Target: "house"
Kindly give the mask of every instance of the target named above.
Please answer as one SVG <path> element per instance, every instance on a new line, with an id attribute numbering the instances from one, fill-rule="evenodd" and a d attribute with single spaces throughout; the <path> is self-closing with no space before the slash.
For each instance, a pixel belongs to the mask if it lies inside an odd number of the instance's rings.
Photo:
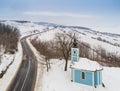
<path id="1" fill-rule="evenodd" d="M 103 70 L 102 66 L 95 61 L 92 61 L 86 58 L 79 58 L 79 61 L 75 62 L 77 61 L 72 61 L 70 68 L 71 66 L 71 73 L 72 81 L 75 82 L 80 83 L 86 85 L 97 87 L 98 85 L 102 84 L 102 70 Z"/>

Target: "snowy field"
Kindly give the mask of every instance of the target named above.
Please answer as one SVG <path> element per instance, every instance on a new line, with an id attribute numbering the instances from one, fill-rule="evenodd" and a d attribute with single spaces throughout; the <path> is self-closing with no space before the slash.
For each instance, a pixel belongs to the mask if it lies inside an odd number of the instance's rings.
<path id="1" fill-rule="evenodd" d="M 66 61 L 57 59 L 51 59 L 51 68 L 49 72 L 46 71 L 46 69 L 44 69 L 44 73 L 42 81 L 42 87 L 43 85 L 42 91 L 117 91 L 119 90 L 120 78 L 119 80 L 120 72 L 120 68 L 116 68 L 112 67 L 113 68 L 108 67 L 104 67 L 103 73 L 102 78 L 103 76 L 103 83 L 105 84 L 105 88 L 101 86 L 100 86 L 96 88 L 91 87 L 86 85 L 79 84 L 74 82 L 71 82 L 71 69 L 69 68 L 70 64 L 70 62 L 69 60 L 68 70 L 66 73 L 64 70 L 64 62 Z"/>

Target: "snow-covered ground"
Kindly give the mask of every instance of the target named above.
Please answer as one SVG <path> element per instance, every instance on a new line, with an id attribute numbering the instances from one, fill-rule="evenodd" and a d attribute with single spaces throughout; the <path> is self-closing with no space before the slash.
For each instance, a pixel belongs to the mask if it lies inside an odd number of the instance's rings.
<path id="1" fill-rule="evenodd" d="M 70 64 L 70 62 L 69 60 L 68 71 L 64 71 L 64 62 L 66 61 L 57 59 L 51 59 L 51 68 L 49 72 L 46 71 L 46 69 L 44 69 L 44 74 L 42 80 L 42 87 L 43 85 L 42 91 L 117 91 L 119 90 L 120 78 L 119 80 L 120 72 L 120 68 L 116 68 L 104 67 L 103 73 L 102 78 L 103 76 L 103 83 L 105 84 L 105 88 L 101 86 L 100 86 L 96 88 L 91 87 L 86 85 L 79 84 L 74 82 L 71 82 L 71 69 L 69 68 Z M 39 91 L 38 89 L 37 91 Z"/>
<path id="2" fill-rule="evenodd" d="M 54 28 L 56 29 L 52 28 L 54 29 L 48 30 L 48 31 L 41 34 L 38 34 L 37 36 L 38 40 L 41 39 L 39 40 L 45 41 L 49 41 L 54 39 L 55 38 L 55 34 L 58 33 L 64 33 L 58 29 Z M 36 36 L 33 36 L 34 39 Z"/>
<path id="3" fill-rule="evenodd" d="M 36 55 L 38 62 L 38 68 L 37 79 L 36 84 L 35 91 L 114 91 L 119 90 L 119 86 L 120 82 L 119 78 L 120 74 L 120 68 L 116 68 L 104 67 L 103 74 L 103 81 L 105 85 L 105 89 L 101 86 L 93 89 L 93 87 L 90 87 L 83 85 L 77 83 L 71 82 L 71 77 L 70 71 L 71 73 L 69 66 L 67 72 L 64 71 L 64 60 L 52 59 L 51 62 L 51 68 L 49 72 L 46 72 L 46 68 L 45 67 L 41 65 L 41 59 L 42 61 L 40 54 L 29 44 L 34 52 L 35 56 Z M 72 28 L 54 27 L 52 27 L 48 25 L 45 26 L 36 24 L 31 22 L 25 23 L 20 23 L 12 21 L 6 21 L 5 24 L 11 25 L 18 28 L 20 31 L 22 37 L 25 36 L 35 33 L 34 29 L 35 30 L 39 30 L 35 32 L 39 32 L 46 31 L 46 29 L 50 29 L 54 28 L 55 29 L 46 32 L 36 36 L 42 40 L 49 40 L 47 41 L 54 39 L 56 33 L 62 31 L 60 31 L 61 29 L 68 32 L 69 31 L 75 32 L 74 30 L 76 30 L 80 32 L 81 33 L 76 32 L 77 36 L 78 35 L 80 40 L 84 42 L 89 43 L 92 48 L 98 47 L 99 45 L 106 49 L 107 51 L 112 52 L 118 52 L 118 56 L 120 53 L 120 47 L 115 46 L 108 43 L 102 42 L 103 41 L 98 41 L 96 38 L 100 37 L 112 43 L 115 43 L 120 44 L 120 37 L 117 36 L 117 37 L 112 36 L 104 35 L 100 33 L 92 32 L 88 30 Z M 15 75 L 21 61 L 19 59 L 19 63 L 18 60 L 13 63 L 15 65 L 10 66 L 10 67 L 6 74 L 8 74 L 9 75 L 5 75 L 1 80 L 0 78 L 0 91 L 6 91 L 5 86 L 8 86 L 10 81 L 14 78 L 14 74 Z M 16 54 L 15 59 L 18 57 L 19 58 L 17 55 L 22 55 L 22 53 L 20 52 L 21 54 Z M 9 78 L 10 75 L 12 75 L 12 78 Z M 16 67 L 16 70 L 13 74 L 13 72 L 15 69 Z M 69 64 L 70 66 L 70 61 Z M 20 50 L 22 50 L 21 48 Z M 4 57 L 3 59 L 5 59 Z M 12 57 L 11 58 L 12 60 Z"/>
<path id="4" fill-rule="evenodd" d="M 0 65 L 0 69 L 5 69 L 12 60 L 13 62 L 11 66 L 10 66 L 4 75 L 0 80 L 0 91 L 7 91 L 7 90 L 14 78 L 17 73 L 18 70 L 22 61 L 22 52 L 23 54 L 21 45 L 19 42 L 18 47 L 18 52 L 14 55 L 5 55 L 7 54 L 3 55 L 7 57 L 3 57 L 2 64 Z M 14 57 L 14 62 L 13 60 Z"/>
<path id="5" fill-rule="evenodd" d="M 15 53 L 14 55 L 12 54 L 4 54 L 4 56 L 3 54 L 1 58 L 0 69 L 0 73 L 1 75 L 2 71 L 5 71 L 6 70 L 8 65 L 13 61 L 14 61 Z"/>

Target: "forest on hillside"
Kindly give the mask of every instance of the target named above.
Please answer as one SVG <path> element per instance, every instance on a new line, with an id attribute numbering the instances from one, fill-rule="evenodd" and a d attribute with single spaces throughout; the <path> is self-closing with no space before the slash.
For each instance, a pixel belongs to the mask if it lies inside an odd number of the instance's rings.
<path id="1" fill-rule="evenodd" d="M 0 23 L 0 52 L 4 50 L 4 53 L 10 52 L 8 53 L 14 54 L 15 52 L 16 50 L 17 52 L 17 45 L 19 40 L 19 36 L 20 34 L 18 29 L 9 25 L 7 25 Z"/>
<path id="2" fill-rule="evenodd" d="M 55 40 L 47 41 L 43 41 L 39 39 L 35 39 L 31 40 L 31 42 L 34 46 L 40 53 L 40 54 L 45 56 L 46 58 L 46 60 L 58 58 L 60 59 L 62 58 L 66 60 L 66 63 L 69 59 L 70 61 L 70 56 L 71 50 L 73 39 L 72 33 L 67 33 L 69 34 L 63 33 L 59 33 L 58 35 L 57 33 L 54 39 Z M 93 60 L 94 61 L 96 61 L 100 63 L 100 64 L 105 66 L 120 67 L 120 58 L 117 52 L 109 52 L 104 48 L 99 45 L 99 46 L 95 48 L 91 48 L 91 47 L 88 43 L 81 41 L 77 39 L 76 38 L 77 42 L 77 45 L 80 51 L 80 55 L 78 56 L 83 57 Z"/>

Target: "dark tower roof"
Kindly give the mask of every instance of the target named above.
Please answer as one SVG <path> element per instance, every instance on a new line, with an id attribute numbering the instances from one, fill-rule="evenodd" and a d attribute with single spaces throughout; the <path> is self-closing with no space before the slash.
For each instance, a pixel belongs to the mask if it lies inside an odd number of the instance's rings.
<path id="1" fill-rule="evenodd" d="M 73 47 L 75 48 L 79 47 L 77 45 L 77 41 L 74 33 L 74 37 L 73 41 L 74 39 L 73 43 Z"/>

